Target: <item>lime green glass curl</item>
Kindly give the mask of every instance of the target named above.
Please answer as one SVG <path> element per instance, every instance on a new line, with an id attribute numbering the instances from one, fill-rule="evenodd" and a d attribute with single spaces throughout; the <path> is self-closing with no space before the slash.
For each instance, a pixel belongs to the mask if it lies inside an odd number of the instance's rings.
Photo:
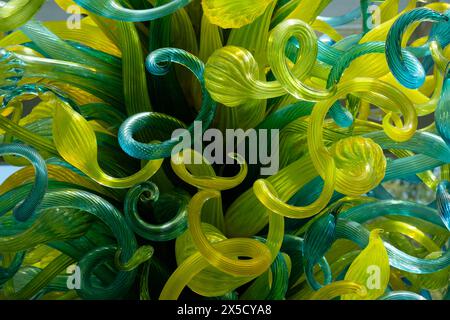
<path id="1" fill-rule="evenodd" d="M 259 81 L 259 67 L 253 55 L 246 49 L 234 46 L 226 46 L 215 51 L 208 60 L 205 67 L 205 84 L 213 99 L 230 107 L 236 107 L 245 103 L 252 99 L 266 99 L 283 95 L 284 90 L 277 81 L 271 82 Z"/>
<path id="2" fill-rule="evenodd" d="M 276 78 L 286 90 L 295 98 L 310 101 L 318 101 L 330 98 L 335 94 L 337 88 L 333 87 L 329 89 L 315 89 L 308 86 L 302 82 L 311 72 L 316 62 L 318 51 L 317 38 L 312 28 L 306 23 L 300 20 L 291 19 L 285 21 L 274 28 L 271 33 L 269 38 L 267 52 L 269 64 Z M 286 62 L 285 50 L 289 41 L 293 37 L 297 38 L 300 48 L 296 63 L 290 69 Z"/>
<path id="3" fill-rule="evenodd" d="M 310 154 L 314 165 L 321 176 L 326 179 L 325 171 L 328 166 L 324 159 L 331 157 L 335 159 L 338 170 L 336 181 L 336 191 L 349 195 L 358 195 L 366 193 L 376 187 L 383 179 L 386 168 L 386 161 L 381 148 L 370 139 L 353 137 L 342 140 L 336 143 L 334 147 L 329 150 L 324 146 L 322 128 L 323 122 L 328 111 L 334 102 L 335 98 L 317 104 L 312 113 L 307 135 Z M 338 85 L 337 98 L 350 93 L 362 93 L 362 97 L 377 104 L 389 113 L 383 118 L 383 127 L 387 135 L 395 141 L 405 141 L 412 137 L 417 127 L 417 114 L 409 99 L 396 89 L 385 83 L 369 79 L 357 79 Z M 403 124 L 399 119 L 397 112 L 401 111 L 405 119 Z M 363 94 L 375 89 L 379 94 L 375 96 L 370 94 Z M 390 122 L 393 117 L 400 128 L 393 126 Z M 357 166 L 354 166 L 356 160 Z"/>

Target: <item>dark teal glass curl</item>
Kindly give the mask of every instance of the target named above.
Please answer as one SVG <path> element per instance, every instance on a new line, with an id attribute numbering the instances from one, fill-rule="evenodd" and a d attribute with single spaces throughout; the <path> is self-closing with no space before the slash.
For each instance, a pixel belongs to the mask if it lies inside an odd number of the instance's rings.
<path id="1" fill-rule="evenodd" d="M 59 208 L 71 208 L 81 210 L 89 213 L 97 217 L 110 228 L 112 233 L 117 240 L 117 250 L 113 250 L 115 254 L 120 248 L 120 262 L 124 264 L 130 260 L 137 250 L 137 243 L 133 232 L 127 225 L 123 216 L 114 206 L 99 196 L 80 190 L 66 189 L 47 193 L 40 206 L 40 209 Z M 106 287 L 95 286 L 91 280 L 92 263 L 101 264 L 101 262 L 111 262 L 112 251 L 111 246 L 107 248 L 97 248 L 85 255 L 80 261 L 80 268 L 83 276 L 81 288 L 78 290 L 78 294 L 85 299 L 112 299 L 123 297 L 127 292 L 133 283 L 136 275 L 136 270 L 126 271 L 122 270 L 117 272 L 116 276 L 111 284 Z M 84 271 L 82 266 L 87 267 Z"/>
<path id="2" fill-rule="evenodd" d="M 413 292 L 403 291 L 392 291 L 379 298 L 378 300 L 427 300 L 422 296 L 418 294 Z"/>
<path id="3" fill-rule="evenodd" d="M 326 277 L 323 285 L 316 280 L 314 276 L 314 267 L 321 259 L 330 248 L 335 239 L 336 229 L 336 220 L 333 214 L 328 214 L 321 217 L 314 222 L 305 234 L 303 245 L 303 256 L 306 279 L 313 290 L 318 290 L 325 285 L 329 284 L 332 280 L 331 275 Z"/>
<path id="4" fill-rule="evenodd" d="M 16 206 L 13 211 L 14 216 L 17 220 L 22 222 L 28 220 L 35 211 L 37 207 L 42 200 L 47 190 L 48 182 L 48 175 L 46 163 L 39 153 L 32 148 L 24 145 L 16 144 L 4 144 L 0 146 L 0 155 L 17 155 L 25 158 L 33 165 L 35 172 L 35 181 L 32 189 L 27 198 Z"/>
<path id="5" fill-rule="evenodd" d="M 20 268 L 23 262 L 25 255 L 25 251 L 21 251 L 15 255 L 12 261 L 8 267 L 0 267 L 0 285 L 2 285 L 6 282 L 16 274 Z"/>
<path id="6" fill-rule="evenodd" d="M 153 241 L 168 241 L 176 238 L 182 234 L 187 228 L 187 206 L 190 199 L 189 194 L 179 191 L 178 193 L 174 192 L 164 194 L 160 194 L 158 187 L 153 183 L 149 182 L 145 182 L 130 189 L 126 196 L 124 205 L 125 219 L 130 226 L 137 234 L 146 239 Z M 154 215 L 161 216 L 171 214 L 176 211 L 174 216 L 168 221 L 159 225 L 151 224 L 139 217 L 138 202 L 150 204 L 153 210 Z"/>
<path id="7" fill-rule="evenodd" d="M 76 3 L 85 9 L 96 14 L 104 17 L 122 21 L 137 22 L 154 20 L 171 14 L 181 8 L 182 8 L 191 2 L 191 0 L 173 0 L 161 6 L 150 9 L 137 10 L 125 8 L 117 0 L 75 0 Z"/>
<path id="8" fill-rule="evenodd" d="M 134 135 L 144 128 L 152 128 L 152 126 L 161 126 L 161 118 L 168 127 L 167 132 L 172 128 L 182 128 L 181 122 L 171 117 L 163 117 L 153 113 L 139 113 L 127 119 L 121 126 L 118 135 L 120 145 L 127 154 L 135 158 L 140 159 L 151 160 L 163 158 L 167 158 L 171 156 L 173 147 L 179 143 L 181 136 L 178 136 L 160 143 L 155 143 L 147 144 L 139 142 L 134 139 Z M 172 63 L 176 63 L 184 66 L 190 70 L 196 77 L 200 83 L 202 92 L 202 104 L 195 121 L 202 122 L 202 127 L 203 131 L 207 130 L 213 121 L 216 111 L 217 105 L 212 99 L 205 87 L 204 79 L 203 75 L 204 71 L 204 65 L 202 61 L 195 56 L 181 49 L 171 48 L 165 48 L 156 50 L 149 55 L 146 61 L 146 66 L 150 73 L 157 75 L 163 75 L 167 73 Z M 194 130 L 194 123 L 186 131 L 188 140 L 192 142 L 192 134 Z"/>

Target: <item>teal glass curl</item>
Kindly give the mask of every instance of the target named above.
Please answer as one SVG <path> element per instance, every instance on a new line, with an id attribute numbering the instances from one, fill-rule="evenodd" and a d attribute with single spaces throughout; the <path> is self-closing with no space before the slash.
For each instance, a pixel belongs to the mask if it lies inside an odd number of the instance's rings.
<path id="1" fill-rule="evenodd" d="M 167 158 L 171 156 L 173 147 L 180 142 L 180 135 L 160 143 L 152 143 L 148 144 L 136 141 L 133 136 L 141 130 L 153 126 L 161 126 L 161 120 L 166 124 L 168 132 L 172 128 L 183 128 L 180 122 L 172 117 L 159 115 L 154 113 L 139 113 L 127 119 L 121 126 L 118 135 L 120 145 L 127 154 L 137 159 L 152 160 L 156 159 Z M 190 70 L 196 77 L 200 83 L 202 94 L 202 104 L 195 121 L 202 121 L 202 130 L 207 130 L 213 121 L 216 111 L 217 106 L 206 89 L 203 76 L 204 70 L 204 64 L 199 58 L 183 50 L 174 48 L 164 48 L 153 51 L 147 58 L 146 66 L 150 73 L 157 75 L 165 75 L 170 69 L 171 63 L 176 63 L 184 66 Z M 192 141 L 192 134 L 194 130 L 194 123 L 184 132 L 188 135 L 187 140 Z"/>
<path id="2" fill-rule="evenodd" d="M 437 131 L 444 141 L 450 146 L 450 62 L 446 68 L 445 78 L 441 94 L 441 96 L 435 111 L 435 117 L 436 127 Z"/>
<path id="3" fill-rule="evenodd" d="M 437 209 L 442 220 L 447 229 L 450 230 L 450 196 L 449 192 L 450 188 L 450 182 L 446 180 L 441 182 L 440 182 L 437 188 L 436 201 L 436 203 Z"/>
<path id="4" fill-rule="evenodd" d="M 83 275 L 81 288 L 78 290 L 78 294 L 85 299 L 112 299 L 123 297 L 130 288 L 134 281 L 136 274 L 136 270 L 126 271 L 127 270 L 118 271 L 112 283 L 105 287 L 96 286 L 91 280 L 92 266 L 101 262 L 106 262 L 111 261 L 112 251 L 116 254 L 120 248 L 120 262 L 124 264 L 128 262 L 133 256 L 137 250 L 137 243 L 133 232 L 127 225 L 123 216 L 117 209 L 104 199 L 98 196 L 88 192 L 77 190 L 66 189 L 47 193 L 44 198 L 39 209 L 60 208 L 71 208 L 84 211 L 93 215 L 99 219 L 109 227 L 112 233 L 117 238 L 117 250 L 113 250 L 111 247 L 105 248 L 97 248 L 85 255 L 80 261 L 80 268 Z M 86 269 L 83 270 L 83 265 Z"/>
<path id="5" fill-rule="evenodd" d="M 396 20 L 389 31 L 386 41 L 386 56 L 389 68 L 397 80 L 404 86 L 411 89 L 416 89 L 422 86 L 425 80 L 425 76 L 426 74 L 422 65 L 418 68 L 416 63 L 412 64 L 403 55 L 401 49 L 401 44 L 404 32 L 408 26 L 415 22 L 421 22 L 426 21 L 438 23 L 446 22 L 450 19 L 445 15 L 427 8 L 417 8 L 406 13 Z"/>
<path id="6" fill-rule="evenodd" d="M 46 163 L 38 152 L 32 148 L 24 145 L 16 144 L 4 144 L 0 146 L 0 156 L 5 155 L 17 155 L 25 158 L 33 165 L 35 172 L 35 181 L 32 189 L 26 199 L 15 207 L 13 212 L 14 216 L 17 220 L 22 222 L 28 220 L 35 211 L 37 207 L 42 200 L 47 190 L 48 180 L 48 175 Z"/>
<path id="7" fill-rule="evenodd" d="M 79 5 L 85 9 L 96 14 L 104 17 L 122 21 L 135 22 L 148 21 L 157 19 L 171 14 L 189 4 L 192 0 L 173 0 L 161 6 L 150 9 L 146 9 L 138 10 L 126 8 L 120 4 L 118 0 L 73 0 Z"/>
<path id="8" fill-rule="evenodd" d="M 126 196 L 124 205 L 125 219 L 132 229 L 139 235 L 147 240 L 156 241 L 168 241 L 176 238 L 182 234 L 187 228 L 187 206 L 190 199 L 188 194 L 180 191 L 168 193 L 160 194 L 158 187 L 153 183 L 149 182 L 145 182 L 136 186 L 129 190 Z M 173 215 L 173 218 L 168 221 L 158 225 L 148 223 L 139 216 L 138 202 L 150 205 L 154 215 L 159 216 Z"/>
<path id="9" fill-rule="evenodd" d="M 314 267 L 330 248 L 335 239 L 336 225 L 336 219 L 333 214 L 328 214 L 321 217 L 314 222 L 305 234 L 303 245 L 303 256 L 305 272 L 308 283 L 314 290 L 318 290 L 325 285 L 329 284 L 332 280 L 331 277 L 326 277 L 323 285 L 316 280 L 314 276 Z"/>
<path id="10" fill-rule="evenodd" d="M 418 294 L 413 292 L 403 291 L 393 291 L 379 298 L 378 300 L 427 300 L 422 296 Z"/>

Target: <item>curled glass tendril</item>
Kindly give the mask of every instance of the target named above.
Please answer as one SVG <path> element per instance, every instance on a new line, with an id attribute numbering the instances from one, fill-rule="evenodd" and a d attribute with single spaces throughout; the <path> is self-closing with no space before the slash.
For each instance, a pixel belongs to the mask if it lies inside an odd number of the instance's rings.
<path id="1" fill-rule="evenodd" d="M 191 0 L 174 0 L 160 6 L 150 9 L 130 9 L 123 6 L 119 1 L 113 0 L 103 0 L 99 1 L 95 0 L 75 0 L 76 3 L 88 11 L 96 14 L 105 17 L 122 21 L 128 21 L 133 22 L 154 20 L 168 15 L 185 6 L 191 2 Z"/>
<path id="2" fill-rule="evenodd" d="M 142 237 L 154 241 L 168 241 L 177 238 L 187 227 L 187 204 L 189 200 L 189 196 L 180 192 L 176 193 L 161 195 L 156 185 L 149 182 L 145 182 L 137 185 L 128 191 L 125 202 L 125 218 L 132 229 Z M 159 215 L 166 214 L 164 211 L 175 210 L 175 216 L 169 221 L 159 225 L 153 225 L 146 222 L 139 216 L 138 209 L 138 202 L 151 204 L 154 214 Z"/>
<path id="3" fill-rule="evenodd" d="M 386 55 L 387 61 L 392 73 L 401 84 L 407 88 L 415 89 L 421 87 L 425 80 L 425 72 L 422 66 L 415 63 L 412 66 L 403 56 L 401 50 L 402 37 L 407 27 L 418 21 L 429 21 L 437 23 L 448 23 L 449 17 L 433 10 L 426 8 L 417 8 L 404 14 L 396 20 L 389 31 L 386 41 Z"/>
<path id="4" fill-rule="evenodd" d="M 29 219 L 44 196 L 47 190 L 48 178 L 47 168 L 45 163 L 40 154 L 28 146 L 16 144 L 4 144 L 0 146 L 0 155 L 15 155 L 23 157 L 30 161 L 34 168 L 35 174 L 35 181 L 32 189 L 28 197 L 14 208 L 14 217 L 19 221 L 25 221 Z"/>
<path id="5" fill-rule="evenodd" d="M 174 146 L 178 144 L 183 137 L 178 136 L 160 143 L 151 144 L 147 144 L 136 141 L 132 136 L 146 127 L 157 126 L 170 135 L 173 130 L 185 127 L 179 121 L 169 116 L 153 113 L 140 113 L 129 118 L 123 123 L 118 133 L 119 143 L 125 152 L 134 158 L 150 160 L 171 157 Z M 203 130 L 207 129 L 211 123 L 214 117 L 216 109 L 216 104 L 211 98 L 208 92 L 204 87 L 203 73 L 204 71 L 204 65 L 198 58 L 183 50 L 172 48 L 165 48 L 154 51 L 147 57 L 146 64 L 147 69 L 154 75 L 165 75 L 169 70 L 173 62 L 185 66 L 193 73 L 200 83 L 202 90 L 202 105 L 196 118 L 196 121 L 201 121 L 203 126 Z M 190 139 L 194 129 L 192 124 L 188 129 Z"/>

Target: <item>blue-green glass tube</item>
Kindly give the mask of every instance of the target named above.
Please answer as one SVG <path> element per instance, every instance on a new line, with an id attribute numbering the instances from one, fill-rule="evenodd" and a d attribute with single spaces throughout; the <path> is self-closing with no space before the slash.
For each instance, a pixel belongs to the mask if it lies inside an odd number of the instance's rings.
<path id="1" fill-rule="evenodd" d="M 392 73 L 399 82 L 404 86 L 411 89 L 415 89 L 421 87 L 424 83 L 426 74 L 422 66 L 418 67 L 416 63 L 412 64 L 402 55 L 401 46 L 403 35 L 407 28 L 409 26 L 415 22 L 422 22 L 426 21 L 433 22 L 446 22 L 450 19 L 445 15 L 427 8 L 417 8 L 404 14 L 394 22 L 388 34 L 386 41 L 386 56 L 389 67 Z"/>
<path id="2" fill-rule="evenodd" d="M 134 22 L 154 20 L 168 15 L 189 4 L 192 0 L 174 0 L 164 5 L 149 9 L 135 10 L 137 9 L 131 9 L 124 7 L 116 0 L 75 0 L 76 3 L 87 10 L 101 16 L 117 20 Z"/>
<path id="3" fill-rule="evenodd" d="M 120 145 L 125 152 L 135 158 L 149 160 L 171 157 L 173 147 L 179 143 L 181 136 L 178 136 L 160 143 L 152 143 L 148 144 L 139 142 L 134 139 L 134 135 L 144 128 L 160 127 L 165 125 L 165 131 L 169 131 L 172 128 L 182 127 L 181 123 L 177 120 L 171 117 L 154 113 L 139 113 L 127 119 L 120 128 L 118 135 Z M 181 49 L 169 48 L 165 48 L 156 50 L 149 55 L 146 61 L 147 70 L 155 75 L 164 75 L 169 71 L 170 63 L 177 63 L 186 67 L 194 74 L 200 83 L 202 90 L 202 104 L 199 112 L 195 121 L 201 121 L 203 130 L 207 130 L 214 118 L 217 106 L 210 96 L 205 87 L 203 75 L 204 69 L 204 65 L 202 61 L 193 55 Z M 187 139 L 192 142 L 192 134 L 194 130 L 194 125 L 191 125 L 186 132 L 188 135 Z"/>
<path id="4" fill-rule="evenodd" d="M 42 200 L 47 190 L 48 180 L 48 176 L 46 164 L 40 154 L 32 148 L 24 145 L 16 144 L 4 144 L 0 146 L 0 155 L 15 155 L 26 158 L 33 166 L 35 171 L 35 181 L 32 189 L 26 199 L 15 207 L 13 213 L 15 218 L 19 221 L 27 221 L 35 211 L 37 207 Z"/>

